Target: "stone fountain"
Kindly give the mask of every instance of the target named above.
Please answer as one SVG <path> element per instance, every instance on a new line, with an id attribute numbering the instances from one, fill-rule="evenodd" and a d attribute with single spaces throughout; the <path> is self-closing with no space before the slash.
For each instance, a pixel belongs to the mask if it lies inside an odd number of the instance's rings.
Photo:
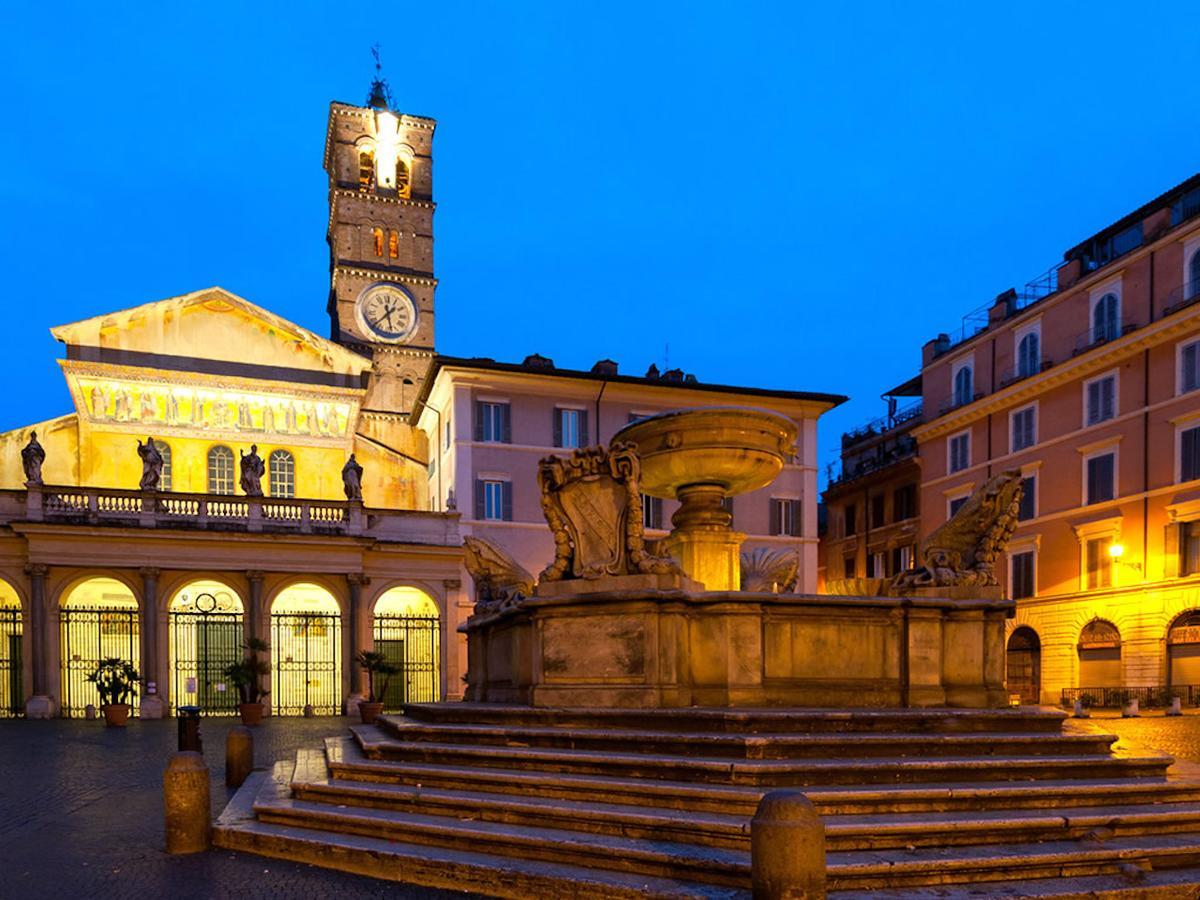
<path id="1" fill-rule="evenodd" d="M 983 708 L 1004 706 L 1004 622 L 1015 606 L 992 591 L 927 588 L 876 595 L 836 596 L 738 590 L 741 535 L 731 529 L 723 498 L 767 486 L 781 470 L 797 439 L 791 421 L 764 410 L 721 407 L 665 413 L 630 424 L 615 435 L 611 444 L 544 459 L 538 467 L 543 509 L 555 540 L 555 557 L 535 581 L 498 547 L 478 538 L 467 538 L 467 561 L 479 591 L 475 612 L 462 627 L 468 638 L 468 700 L 550 707 L 822 706 L 827 707 L 951 706 Z M 671 534 L 657 548 L 648 545 L 642 532 L 641 493 L 681 500 Z"/>

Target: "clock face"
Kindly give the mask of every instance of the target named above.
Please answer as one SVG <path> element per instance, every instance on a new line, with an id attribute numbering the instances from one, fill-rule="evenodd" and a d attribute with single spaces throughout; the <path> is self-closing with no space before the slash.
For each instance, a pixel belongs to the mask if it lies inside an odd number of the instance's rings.
<path id="1" fill-rule="evenodd" d="M 368 334 L 386 342 L 403 342 L 410 338 L 415 331 L 417 323 L 417 309 L 412 297 L 401 287 L 394 285 L 376 285 L 363 292 L 358 301 L 356 309 L 360 324 Z"/>

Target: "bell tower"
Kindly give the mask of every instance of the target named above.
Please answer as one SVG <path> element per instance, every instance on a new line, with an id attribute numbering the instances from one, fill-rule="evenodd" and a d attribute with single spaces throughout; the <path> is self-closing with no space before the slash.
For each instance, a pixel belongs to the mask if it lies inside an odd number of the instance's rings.
<path id="1" fill-rule="evenodd" d="M 386 82 L 377 73 L 365 107 L 333 102 L 330 107 L 323 164 L 328 175 L 330 211 L 327 236 L 330 253 L 331 284 L 328 303 L 332 339 L 373 359 L 374 367 L 366 403 L 368 410 L 394 415 L 410 412 L 434 352 L 434 298 L 437 282 L 433 273 L 432 143 L 436 121 L 395 111 Z"/>

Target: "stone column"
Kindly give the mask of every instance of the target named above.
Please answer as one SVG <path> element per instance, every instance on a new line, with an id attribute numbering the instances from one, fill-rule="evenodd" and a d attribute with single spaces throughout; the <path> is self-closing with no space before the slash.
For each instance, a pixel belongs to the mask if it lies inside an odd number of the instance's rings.
<path id="1" fill-rule="evenodd" d="M 158 635 L 159 629 L 158 579 L 162 570 L 152 567 L 144 567 L 139 570 L 142 580 L 142 586 L 141 671 L 143 678 L 143 695 L 140 702 L 139 716 L 144 719 L 162 718 L 166 712 L 166 704 L 162 698 L 162 691 L 167 687 L 161 678 Z"/>
<path id="2" fill-rule="evenodd" d="M 263 610 L 261 609 L 263 597 L 263 588 L 265 573 L 258 570 L 248 570 L 245 574 L 249 583 L 250 593 L 246 604 L 244 628 L 245 637 L 263 637 L 260 633 Z"/>
<path id="3" fill-rule="evenodd" d="M 462 700 L 466 689 L 465 677 L 468 665 L 465 635 L 461 635 L 457 629 L 470 613 L 472 604 L 464 600 L 462 593 L 462 580 L 457 578 L 443 580 L 444 598 L 444 608 L 439 641 L 443 659 L 439 661 L 443 679 L 439 700 Z"/>
<path id="4" fill-rule="evenodd" d="M 48 693 L 49 669 L 50 663 L 48 613 L 46 606 L 46 583 L 49 567 L 43 564 L 29 564 L 24 569 L 29 578 L 29 599 L 32 663 L 32 696 L 26 701 L 25 710 L 27 719 L 47 719 L 52 717 L 55 711 L 54 704 Z"/>
<path id="5" fill-rule="evenodd" d="M 351 689 L 347 699 L 347 714 L 351 714 L 357 710 L 357 704 L 367 696 L 366 673 L 362 671 L 355 660 L 359 651 L 365 648 L 366 644 L 361 633 L 362 624 L 366 618 L 362 609 L 362 588 L 370 583 L 370 578 L 360 573 L 350 573 L 346 576 L 349 589 L 348 620 L 350 659 L 349 668 Z"/>

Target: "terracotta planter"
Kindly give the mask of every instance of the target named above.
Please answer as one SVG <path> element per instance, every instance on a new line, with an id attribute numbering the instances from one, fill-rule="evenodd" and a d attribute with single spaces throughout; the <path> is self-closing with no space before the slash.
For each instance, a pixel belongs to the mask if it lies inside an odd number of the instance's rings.
<path id="1" fill-rule="evenodd" d="M 358 704 L 358 707 L 362 723 L 368 725 L 374 724 L 382 713 L 383 709 L 383 703 L 379 702 L 371 703 L 363 701 Z"/>
<path id="2" fill-rule="evenodd" d="M 239 711 L 243 724 L 247 726 L 256 726 L 260 725 L 264 715 L 264 704 L 260 703 L 243 703 L 239 704 Z"/>
<path id="3" fill-rule="evenodd" d="M 107 727 L 125 727 L 128 721 L 130 708 L 128 704 L 122 703 L 120 704 L 108 704 L 103 707 L 103 713 Z"/>

